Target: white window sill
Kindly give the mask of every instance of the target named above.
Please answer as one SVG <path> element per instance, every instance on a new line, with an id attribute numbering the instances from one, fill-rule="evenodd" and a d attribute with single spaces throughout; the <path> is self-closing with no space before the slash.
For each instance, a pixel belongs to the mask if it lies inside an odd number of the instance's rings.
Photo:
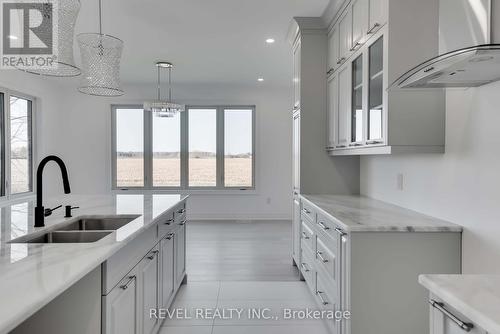
<path id="1" fill-rule="evenodd" d="M 170 190 L 160 189 L 156 190 L 134 189 L 117 189 L 112 191 L 113 193 L 120 194 L 176 194 L 201 195 L 213 196 L 236 195 L 252 195 L 254 196 L 259 194 L 256 189 L 242 190 L 234 189 L 226 189 L 228 190 L 220 189 L 207 190 L 197 189 L 188 190 L 182 189 L 176 189 Z"/>

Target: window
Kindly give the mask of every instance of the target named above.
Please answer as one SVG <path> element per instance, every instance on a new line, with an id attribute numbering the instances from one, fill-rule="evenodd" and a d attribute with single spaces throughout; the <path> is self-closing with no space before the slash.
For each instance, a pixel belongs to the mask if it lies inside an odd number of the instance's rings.
<path id="1" fill-rule="evenodd" d="M 141 106 L 112 106 L 113 132 L 113 189 L 139 188 L 144 189 L 169 189 L 174 190 L 255 189 L 255 144 L 255 107 L 220 106 L 214 107 L 187 107 L 186 111 L 173 117 L 158 117 L 143 110 Z"/>
<path id="2" fill-rule="evenodd" d="M 0 89 L 0 149 L 1 197 L 29 193 L 33 191 L 33 103 L 34 99 L 23 95 L 6 90 Z"/>

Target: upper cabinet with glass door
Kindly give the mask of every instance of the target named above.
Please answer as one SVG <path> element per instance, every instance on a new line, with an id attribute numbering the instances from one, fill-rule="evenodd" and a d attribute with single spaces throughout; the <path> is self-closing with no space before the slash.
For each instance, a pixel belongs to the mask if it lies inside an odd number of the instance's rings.
<path id="1" fill-rule="evenodd" d="M 429 53 L 438 54 L 438 18 L 439 0 L 353 0 L 343 7 L 330 26 L 330 32 L 328 41 L 329 59 L 327 74 L 331 83 L 328 87 L 330 100 L 328 104 L 329 126 L 329 133 L 336 135 L 335 146 L 330 138 L 326 146 L 331 155 L 354 155 L 408 153 L 444 153 L 445 117 L 445 99 L 443 91 L 388 91 L 389 85 L 405 71 L 428 58 Z M 339 101 L 332 101 L 330 97 L 335 97 Z M 418 16 L 418 20 L 410 19 Z M 337 62 L 332 61 L 337 56 Z"/>

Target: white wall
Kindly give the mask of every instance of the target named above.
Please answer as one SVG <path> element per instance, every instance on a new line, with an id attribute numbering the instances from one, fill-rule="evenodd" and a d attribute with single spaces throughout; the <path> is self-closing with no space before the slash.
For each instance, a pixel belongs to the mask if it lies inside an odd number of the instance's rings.
<path id="1" fill-rule="evenodd" d="M 500 274 L 500 126 L 500 94 L 500 81 L 480 88 L 464 90 L 449 90 L 447 96 L 446 155 L 406 155 L 386 157 L 362 157 L 361 162 L 361 193 L 367 196 L 383 200 L 453 222 L 464 226 L 463 243 L 463 265 L 464 273 L 489 273 Z M 404 173 L 404 191 L 397 190 L 397 173 Z"/>
<path id="2" fill-rule="evenodd" d="M 221 104 L 256 105 L 257 114 L 256 135 L 257 189 L 256 194 L 236 195 L 193 195 L 190 201 L 190 209 L 191 218 L 289 219 L 291 215 L 291 119 L 288 109 L 291 89 L 287 87 L 273 89 L 263 84 L 259 86 L 233 87 L 208 85 L 191 87 L 179 87 L 174 94 L 185 103 L 206 105 Z M 142 103 L 144 99 L 154 98 L 155 87 L 133 86 L 125 87 L 126 96 L 119 98 L 102 98 L 87 96 L 76 92 L 77 83 L 71 80 L 57 80 L 67 85 L 59 86 L 22 73 L 17 72 L 2 85 L 41 97 L 42 109 L 39 119 L 39 140 L 42 144 L 40 155 L 51 153 L 60 155 L 66 162 L 70 176 L 73 193 L 87 194 L 106 193 L 110 191 L 111 104 L 128 103 Z M 47 171 L 49 181 L 45 182 L 46 194 L 52 195 L 61 193 L 61 186 L 55 168 Z"/>

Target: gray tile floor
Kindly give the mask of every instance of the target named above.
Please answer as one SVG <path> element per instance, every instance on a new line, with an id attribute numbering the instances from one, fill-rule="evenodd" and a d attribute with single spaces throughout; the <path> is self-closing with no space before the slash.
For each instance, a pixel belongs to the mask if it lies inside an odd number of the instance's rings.
<path id="1" fill-rule="evenodd" d="M 283 309 L 303 310 L 317 308 L 305 282 L 299 281 L 297 269 L 291 265 L 290 251 L 291 247 L 291 221 L 255 221 L 246 223 L 233 221 L 197 221 L 188 223 L 187 236 L 187 260 L 188 284 L 181 288 L 171 309 L 186 310 L 188 317 L 180 316 L 165 321 L 160 334 L 279 334 L 283 333 L 292 334 L 306 333 L 311 334 L 328 334 L 321 320 L 284 319 Z M 239 310 L 240 315 L 235 311 L 226 319 L 196 315 L 198 309 Z M 266 316 L 272 315 L 272 319 L 256 319 L 249 316 L 249 310 L 264 310 Z"/>

